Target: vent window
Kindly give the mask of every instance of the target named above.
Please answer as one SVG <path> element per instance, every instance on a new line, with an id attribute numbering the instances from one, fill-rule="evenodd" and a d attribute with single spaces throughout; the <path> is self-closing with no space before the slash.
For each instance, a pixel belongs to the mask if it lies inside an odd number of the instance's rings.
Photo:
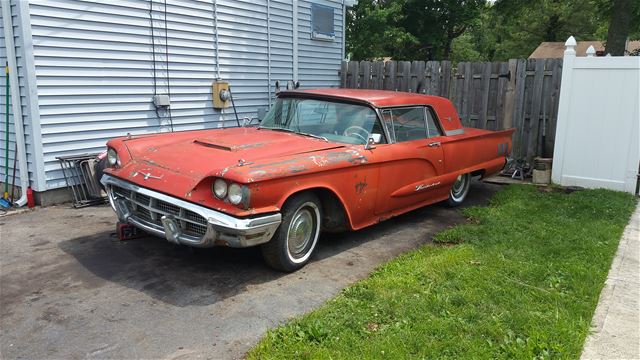
<path id="1" fill-rule="evenodd" d="M 312 29 L 311 38 L 318 40 L 335 40 L 334 19 L 334 8 L 316 4 L 312 4 L 311 9 L 311 23 Z"/>

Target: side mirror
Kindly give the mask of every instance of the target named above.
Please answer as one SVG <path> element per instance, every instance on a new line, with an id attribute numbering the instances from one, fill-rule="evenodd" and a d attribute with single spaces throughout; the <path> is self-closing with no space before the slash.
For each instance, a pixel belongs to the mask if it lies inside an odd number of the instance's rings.
<path id="1" fill-rule="evenodd" d="M 381 139 L 381 134 L 373 133 L 374 134 L 370 134 L 366 145 L 365 144 L 365 149 L 368 150 L 375 149 L 375 144 L 379 143 Z"/>

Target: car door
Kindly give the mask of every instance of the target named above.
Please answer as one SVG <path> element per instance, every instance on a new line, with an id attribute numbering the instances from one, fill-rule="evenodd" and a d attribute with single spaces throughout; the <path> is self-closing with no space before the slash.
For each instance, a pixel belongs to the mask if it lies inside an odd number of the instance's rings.
<path id="1" fill-rule="evenodd" d="M 435 123 L 431 109 L 425 106 L 410 106 L 386 109 L 381 111 L 383 123 L 387 131 L 389 144 L 379 146 L 374 150 L 376 161 L 379 165 L 379 184 L 375 209 L 375 214 L 382 214 L 409 207 L 424 202 L 434 195 L 432 191 L 438 186 L 431 180 L 444 172 L 443 159 L 443 152 L 440 139 L 441 131 Z"/>

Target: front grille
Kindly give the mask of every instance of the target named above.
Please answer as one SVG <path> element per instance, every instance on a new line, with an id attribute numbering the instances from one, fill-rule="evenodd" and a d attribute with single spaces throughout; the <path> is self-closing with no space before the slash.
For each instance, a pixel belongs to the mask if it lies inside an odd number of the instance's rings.
<path id="1" fill-rule="evenodd" d="M 155 198 L 116 186 L 112 184 L 112 191 L 116 196 L 127 200 L 128 206 L 133 215 L 136 219 L 156 228 L 163 229 L 161 218 L 165 215 L 172 215 L 176 220 L 183 234 L 198 238 L 202 237 L 206 233 L 207 227 L 207 219 L 194 212 Z"/>

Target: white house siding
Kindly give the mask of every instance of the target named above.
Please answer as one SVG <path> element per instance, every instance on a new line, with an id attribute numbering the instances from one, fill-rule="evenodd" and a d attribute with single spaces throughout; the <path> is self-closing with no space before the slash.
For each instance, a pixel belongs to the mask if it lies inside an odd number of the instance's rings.
<path id="1" fill-rule="evenodd" d="M 340 81 L 338 72 L 340 69 L 342 57 L 342 41 L 343 37 L 342 20 L 342 1 L 316 0 L 311 1 L 307 0 L 299 0 L 299 18 L 298 22 L 299 30 L 299 45 L 298 56 L 299 80 L 302 87 L 314 88 L 323 87 L 339 87 Z M 328 6 L 334 8 L 334 19 L 335 39 L 331 41 L 315 40 L 311 38 L 311 3 Z"/>
<path id="2" fill-rule="evenodd" d="M 9 183 L 11 184 L 13 172 L 15 153 L 15 133 L 11 95 L 7 100 L 6 91 L 6 80 L 5 65 L 7 61 L 7 56 L 5 42 L 5 32 L 3 26 L 2 14 L 0 11 L 0 66 L 2 74 L 0 88 L 0 178 L 0 182 L 4 184 L 5 178 L 5 140 L 6 104 L 9 100 L 9 172 Z M 22 113 L 24 126 L 25 140 L 27 147 L 27 156 L 30 179 L 35 179 L 34 151 L 31 133 L 29 113 L 27 110 L 27 105 L 25 83 L 25 66 L 23 45 L 20 22 L 17 13 L 17 1 L 11 1 L 11 10 L 13 19 L 13 30 L 18 69 L 18 80 L 20 88 Z M 20 173 L 18 163 L 16 165 L 16 177 L 15 183 L 19 185 Z M 2 6 L 7 3 L 3 1 Z M 4 185 L 1 190 L 4 191 Z"/>
<path id="3" fill-rule="evenodd" d="M 255 117 L 258 109 L 269 105 L 269 94 L 273 95 L 275 80 L 284 84 L 293 78 L 293 8 L 290 0 L 207 0 L 166 0 L 166 33 L 165 32 L 165 2 L 161 0 L 148 1 L 132 0 L 32 0 L 27 4 L 33 47 L 32 52 L 37 90 L 39 120 L 42 143 L 41 160 L 46 185 L 35 189 L 41 191 L 65 186 L 56 156 L 100 152 L 109 139 L 129 133 L 137 134 L 221 127 L 236 124 L 233 109 L 216 110 L 212 108 L 211 84 L 218 76 L 231 84 L 239 117 Z M 328 42 L 310 39 L 310 1 L 298 0 L 299 78 L 302 88 L 338 86 L 342 44 L 342 1 L 316 0 L 320 4 L 334 6 L 336 40 Z M 171 99 L 171 122 L 164 112 L 157 116 L 152 100 L 154 92 L 152 30 L 150 13 L 152 3 L 155 40 L 156 94 L 167 94 L 169 82 Z M 165 51 L 165 35 L 168 42 L 168 72 Z"/>

